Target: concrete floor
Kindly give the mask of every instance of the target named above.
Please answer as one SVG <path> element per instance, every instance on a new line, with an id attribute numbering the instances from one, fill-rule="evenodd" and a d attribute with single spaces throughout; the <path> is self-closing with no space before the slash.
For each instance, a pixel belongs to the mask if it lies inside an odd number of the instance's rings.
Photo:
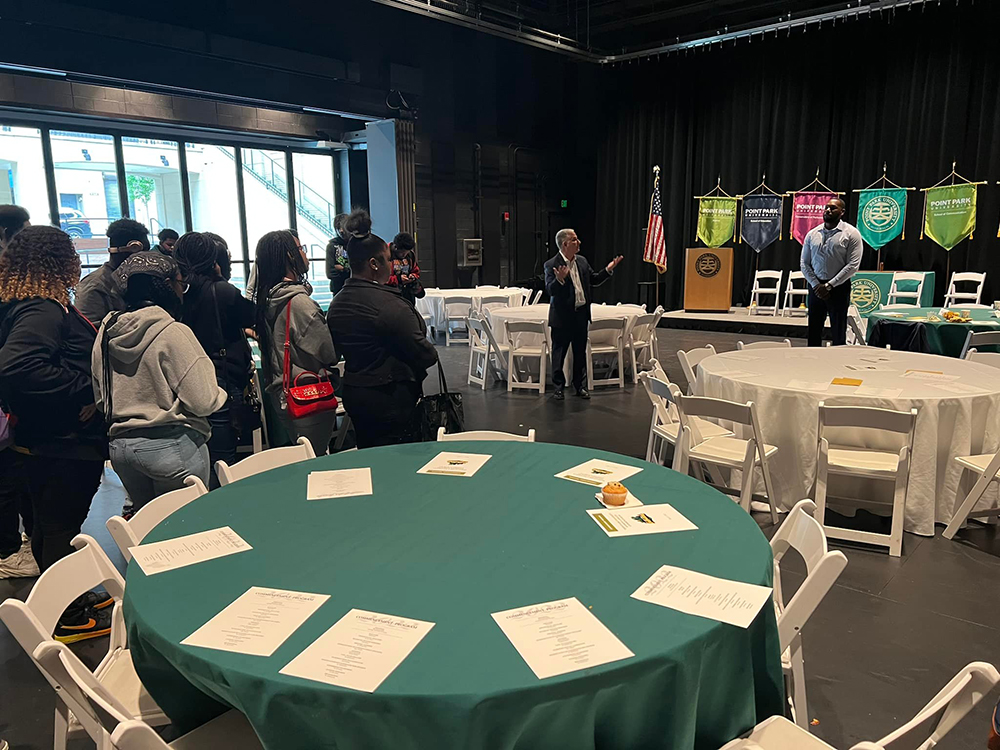
<path id="1" fill-rule="evenodd" d="M 963 666 L 976 659 L 1000 664 L 1000 618 L 996 600 L 1000 575 L 1000 543 L 994 526 L 962 531 L 954 541 L 906 535 L 902 558 L 891 558 L 883 552 L 858 546 L 835 545 L 844 550 L 850 563 L 804 630 L 807 682 L 814 733 L 841 750 L 865 739 L 874 741 L 911 717 Z M 451 389 L 465 393 L 466 429 L 495 429 L 518 432 L 534 427 L 539 441 L 572 443 L 641 457 L 645 454 L 650 406 L 642 387 L 601 388 L 588 403 L 568 395 L 563 403 L 527 391 L 510 394 L 498 384 L 484 391 L 465 384 L 469 350 L 467 346 L 439 347 Z M 39 750 L 52 748 L 53 692 L 4 627 L 0 627 L 0 735 L 15 750 Z M 670 377 L 682 387 L 687 387 L 674 352 L 710 343 L 720 351 L 735 350 L 737 339 L 761 339 L 733 334 L 660 329 L 660 359 Z M 103 526 L 106 518 L 120 511 L 124 491 L 109 470 L 83 531 L 93 535 L 120 567 L 124 562 Z M 985 748 L 990 716 L 997 694 L 983 701 L 937 748 L 941 750 Z M 0 598 L 26 596 L 33 580 L 0 581 Z M 103 638 L 72 647 L 88 662 L 95 663 L 107 646 Z M 785 575 L 785 585 L 794 588 L 803 576 L 793 568 Z M 754 514 L 765 535 L 774 533 L 767 517 Z M 94 747 L 80 741 L 70 748 Z"/>

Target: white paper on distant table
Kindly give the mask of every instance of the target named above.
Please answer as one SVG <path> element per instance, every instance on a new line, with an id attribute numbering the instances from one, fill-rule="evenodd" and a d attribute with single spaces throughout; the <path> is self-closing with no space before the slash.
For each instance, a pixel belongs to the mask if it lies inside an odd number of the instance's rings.
<path id="1" fill-rule="evenodd" d="M 330 596 L 323 594 L 314 594 L 261 587 L 252 587 L 184 640 L 180 644 L 257 656 L 269 656 L 317 610 Z"/>
<path id="2" fill-rule="evenodd" d="M 395 670 L 431 629 L 435 623 L 356 609 L 352 609 L 334 625 L 284 667 L 279 673 L 351 689 L 371 693 Z"/>
<path id="3" fill-rule="evenodd" d="M 743 370 L 727 370 L 716 373 L 721 376 L 738 378 L 755 377 L 759 376 L 760 373 Z"/>
<path id="4" fill-rule="evenodd" d="M 621 482 L 643 470 L 639 467 L 629 466 L 598 459 L 591 460 L 555 475 L 557 477 L 598 487 L 602 487 L 606 484 L 612 482 Z"/>
<path id="5" fill-rule="evenodd" d="M 906 378 L 926 381 L 945 382 L 958 380 L 961 376 L 957 375 L 952 375 L 936 372 L 917 370 L 909 370 L 902 376 Z"/>
<path id="6" fill-rule="evenodd" d="M 591 612 L 575 597 L 492 613 L 492 617 L 539 680 L 633 657 L 633 653 Z"/>
<path id="7" fill-rule="evenodd" d="M 860 364 L 846 364 L 845 368 L 853 371 L 876 372 L 895 372 L 895 369 L 884 365 L 878 364 L 858 365 Z"/>
<path id="8" fill-rule="evenodd" d="M 416 472 L 422 474 L 434 474 L 464 477 L 471 477 L 490 459 L 492 455 L 460 453 L 441 452 Z"/>
<path id="9" fill-rule="evenodd" d="M 657 571 L 630 596 L 634 598 L 689 614 L 728 623 L 743 628 L 748 628 L 773 591 L 767 587 L 723 579 L 677 567 L 664 565 Z"/>
<path id="10" fill-rule="evenodd" d="M 655 504 L 653 505 L 644 505 L 639 509 L 631 511 L 623 510 L 598 510 L 588 509 L 587 512 L 609 537 L 618 537 L 693 530 L 699 528 L 669 504 Z"/>
<path id="11" fill-rule="evenodd" d="M 159 542 L 141 545 L 128 548 L 133 559 L 147 576 L 253 549 L 234 530 L 227 526 L 221 528 L 210 530 Z"/>
<path id="12" fill-rule="evenodd" d="M 856 396 L 864 396 L 881 398 L 886 399 L 892 399 L 897 398 L 903 393 L 901 389 L 880 388 L 872 386 L 866 386 L 862 385 L 857 387 L 853 394 Z"/>
<path id="13" fill-rule="evenodd" d="M 859 359 L 862 361 L 874 363 L 885 362 L 891 361 L 889 357 L 880 356 L 878 357 L 860 357 Z"/>
<path id="14" fill-rule="evenodd" d="M 818 392 L 825 392 L 828 390 L 829 382 L 812 382 L 795 379 L 789 381 L 785 387 L 794 390 Z"/>
<path id="15" fill-rule="evenodd" d="M 365 496 L 373 494 L 372 486 L 371 471 L 369 467 L 362 468 L 315 472 L 308 474 L 307 499 L 312 500 Z"/>
<path id="16" fill-rule="evenodd" d="M 602 491 L 595 494 L 595 498 L 600 501 L 604 507 L 613 509 L 631 507 L 637 507 L 642 506 L 642 502 L 637 499 L 630 491 L 627 491 L 626 501 L 623 505 L 615 506 L 608 505 L 604 500 Z"/>
<path id="17" fill-rule="evenodd" d="M 756 361 L 761 359 L 761 357 L 755 355 L 747 354 L 740 352 L 724 353 L 722 356 L 728 359 L 742 361 Z"/>
<path id="18" fill-rule="evenodd" d="M 982 394 L 988 391 L 989 389 L 958 382 L 938 382 L 931 385 L 937 389 L 962 395 L 971 395 Z"/>

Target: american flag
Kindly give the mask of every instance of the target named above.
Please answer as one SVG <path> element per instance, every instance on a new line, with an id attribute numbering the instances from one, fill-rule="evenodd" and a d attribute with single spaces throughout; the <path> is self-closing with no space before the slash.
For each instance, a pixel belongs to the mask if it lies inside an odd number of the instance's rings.
<path id="1" fill-rule="evenodd" d="M 646 239 L 643 256 L 643 261 L 655 264 L 660 273 L 664 273 L 667 269 L 667 260 L 664 237 L 664 229 L 662 215 L 662 206 L 659 185 L 659 175 L 655 181 L 647 228 Z"/>

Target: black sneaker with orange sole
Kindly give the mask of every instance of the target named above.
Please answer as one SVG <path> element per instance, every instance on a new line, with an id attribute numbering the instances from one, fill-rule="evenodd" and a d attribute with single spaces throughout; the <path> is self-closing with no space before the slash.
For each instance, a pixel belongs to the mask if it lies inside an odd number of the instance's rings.
<path id="1" fill-rule="evenodd" d="M 87 607 L 98 610 L 101 610 L 114 604 L 114 600 L 110 595 L 105 592 L 98 593 L 90 590 L 77 599 L 75 603 L 83 607 Z"/>
<path id="2" fill-rule="evenodd" d="M 85 640 L 104 636 L 110 634 L 111 628 L 111 612 L 107 610 L 96 610 L 88 607 L 83 614 L 71 620 L 61 619 L 57 625 L 54 634 L 54 639 L 66 644 L 70 644 Z"/>

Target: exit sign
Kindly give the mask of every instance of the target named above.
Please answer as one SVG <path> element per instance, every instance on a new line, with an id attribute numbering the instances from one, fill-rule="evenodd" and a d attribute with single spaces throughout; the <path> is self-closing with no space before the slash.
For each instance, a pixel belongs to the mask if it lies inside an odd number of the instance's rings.
<path id="1" fill-rule="evenodd" d="M 566 199 L 562 199 L 560 202 L 560 206 L 563 210 L 564 209 L 568 208 L 569 201 Z"/>

